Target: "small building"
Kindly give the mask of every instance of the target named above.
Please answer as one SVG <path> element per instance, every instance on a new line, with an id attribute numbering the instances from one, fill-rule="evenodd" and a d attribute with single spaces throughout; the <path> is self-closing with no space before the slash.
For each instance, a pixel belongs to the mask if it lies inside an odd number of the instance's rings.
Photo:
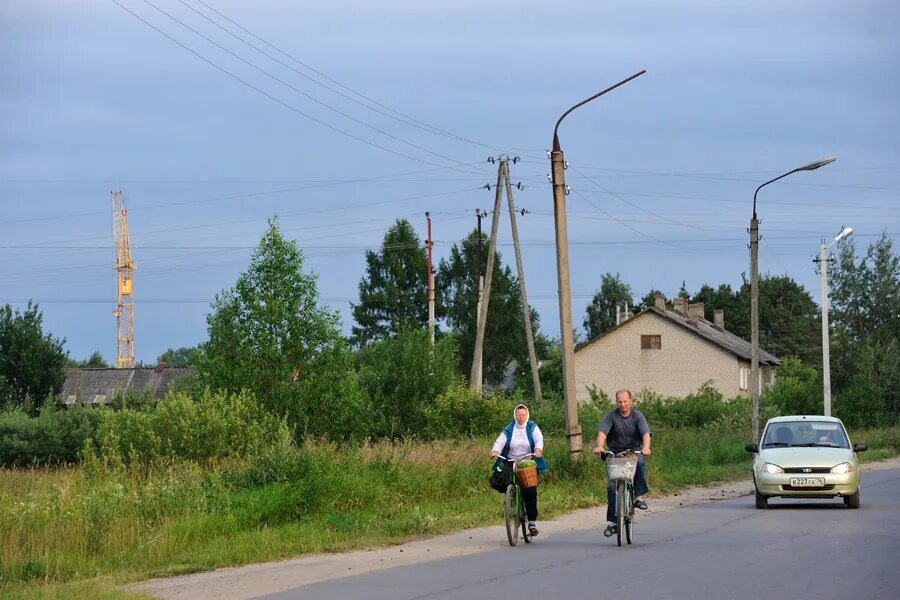
<path id="1" fill-rule="evenodd" d="M 683 397 L 695 392 L 706 382 L 710 382 L 726 397 L 749 396 L 751 343 L 724 329 L 724 311 L 716 310 L 714 323 L 704 319 L 704 303 L 690 304 L 683 298 L 675 298 L 675 311 L 667 310 L 664 297 L 657 296 L 655 305 L 621 322 L 611 330 L 580 345 L 575 349 L 574 364 L 577 401 L 584 402 L 590 399 L 589 388 L 594 387 L 612 397 L 616 390 L 625 388 L 638 392 L 645 388 L 666 396 Z M 774 368 L 782 363 L 772 354 L 758 350 L 760 391 L 774 384 Z"/>
<path id="2" fill-rule="evenodd" d="M 113 397 L 117 390 L 126 391 L 148 391 L 157 399 L 163 398 L 173 381 L 195 372 L 192 367 L 170 367 L 162 364 L 154 368 L 132 368 L 128 369 L 110 368 L 71 368 L 67 370 L 66 377 L 60 396 L 60 401 L 64 404 L 70 405 L 78 402 L 88 404 L 101 404 Z"/>

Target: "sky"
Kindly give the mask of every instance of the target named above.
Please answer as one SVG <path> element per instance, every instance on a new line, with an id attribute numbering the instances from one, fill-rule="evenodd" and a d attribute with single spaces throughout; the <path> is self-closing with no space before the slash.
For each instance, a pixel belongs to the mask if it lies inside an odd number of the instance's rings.
<path id="1" fill-rule="evenodd" d="M 518 218 L 528 296 L 547 336 L 559 335 L 552 192 L 547 176 L 554 123 L 570 106 L 645 68 L 646 74 L 571 113 L 559 128 L 567 165 L 567 205 L 573 316 L 579 327 L 604 272 L 619 273 L 638 299 L 653 288 L 674 296 L 683 284 L 694 293 L 704 284 L 738 286 L 749 271 L 748 233 L 754 189 L 769 179 L 827 155 L 838 160 L 816 171 L 796 173 L 759 191 L 760 272 L 793 277 L 819 302 L 821 283 L 812 260 L 822 242 L 850 225 L 859 252 L 885 234 L 896 241 L 900 227 L 900 6 L 892 0 L 698 1 L 515 0 L 332 0 L 325 2 L 186 0 L 0 0 L 0 303 L 23 309 L 30 298 L 40 304 L 45 330 L 63 339 L 75 360 L 97 352 L 116 362 L 116 296 L 110 192 L 121 189 L 128 214 L 135 271 L 135 358 L 150 365 L 168 348 L 197 345 L 207 339 L 206 315 L 216 294 L 235 284 L 272 215 L 305 252 L 305 268 L 318 274 L 321 300 L 339 312 L 348 335 L 367 249 L 379 249 L 385 232 L 398 218 L 408 218 L 424 241 L 427 211 L 431 212 L 435 263 L 476 226 L 475 209 L 492 209 L 498 167 L 488 157 L 519 157 L 510 168 L 515 204 L 528 212 Z M 504 263 L 516 270 L 508 214 L 503 205 L 498 245 Z"/>

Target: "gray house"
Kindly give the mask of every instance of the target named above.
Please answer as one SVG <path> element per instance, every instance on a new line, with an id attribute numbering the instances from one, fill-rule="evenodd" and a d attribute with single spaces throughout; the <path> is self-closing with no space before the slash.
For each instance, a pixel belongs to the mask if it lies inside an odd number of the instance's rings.
<path id="1" fill-rule="evenodd" d="M 112 397 L 117 390 L 127 391 L 131 390 L 142 391 L 149 390 L 157 400 L 164 397 L 173 381 L 195 372 L 192 367 L 170 367 L 160 365 L 154 368 L 135 368 L 129 369 L 107 368 L 69 368 L 60 396 L 61 403 L 72 404 L 79 402 L 89 404 L 102 404 Z"/>
<path id="2" fill-rule="evenodd" d="M 659 296 L 655 305 L 619 323 L 615 328 L 580 345 L 575 351 L 574 364 L 577 400 L 582 402 L 591 399 L 588 390 L 592 385 L 612 397 L 616 390 L 624 388 L 637 392 L 646 388 L 667 396 L 682 397 L 694 392 L 708 380 L 726 397 L 749 396 L 751 343 L 724 329 L 724 312 L 717 310 L 714 323 L 706 320 L 702 303 L 688 305 L 686 300 L 677 297 L 675 311 L 667 310 L 664 297 Z M 761 349 L 758 353 L 760 385 L 761 390 L 774 384 L 774 369 L 782 361 Z"/>

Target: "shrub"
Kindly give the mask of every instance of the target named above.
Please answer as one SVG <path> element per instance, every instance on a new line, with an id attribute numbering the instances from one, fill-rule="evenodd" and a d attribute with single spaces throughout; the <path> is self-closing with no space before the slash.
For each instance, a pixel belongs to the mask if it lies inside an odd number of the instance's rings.
<path id="1" fill-rule="evenodd" d="M 772 407 L 780 414 L 823 414 L 823 394 L 820 375 L 814 368 L 803 365 L 799 358 L 788 356 L 776 370 L 776 384 L 763 395 L 763 402 Z"/>
<path id="2" fill-rule="evenodd" d="M 181 393 L 170 394 L 160 403 L 135 409 L 127 408 L 117 411 L 105 411 L 95 437 L 102 457 L 111 461 L 123 460 L 127 462 L 154 462 L 165 459 L 201 460 L 217 457 L 248 456 L 291 436 L 286 423 L 262 408 L 252 395 L 247 392 L 233 394 L 207 391 L 196 401 Z"/>
<path id="3" fill-rule="evenodd" d="M 436 398 L 425 410 L 425 422 L 424 433 L 426 437 L 433 439 L 473 435 L 498 434 L 512 418 L 513 410 L 517 403 L 509 396 L 501 392 L 491 393 L 482 393 L 473 390 L 461 382 Z"/>
<path id="4" fill-rule="evenodd" d="M 426 422 L 425 411 L 435 398 L 448 390 L 457 381 L 456 366 L 458 360 L 455 339 L 451 336 L 444 336 L 432 345 L 428 331 L 424 329 L 405 329 L 396 335 L 379 341 L 359 351 L 359 380 L 374 408 L 382 417 L 379 434 L 393 438 L 415 434 L 421 432 Z"/>
<path id="5" fill-rule="evenodd" d="M 93 436 L 100 420 L 103 409 L 91 407 L 74 406 L 67 408 L 59 408 L 48 402 L 35 417 L 31 417 L 24 409 L 12 409 L 0 412 L 0 465 L 8 467 L 35 465 L 49 465 L 75 462 L 85 441 Z"/>

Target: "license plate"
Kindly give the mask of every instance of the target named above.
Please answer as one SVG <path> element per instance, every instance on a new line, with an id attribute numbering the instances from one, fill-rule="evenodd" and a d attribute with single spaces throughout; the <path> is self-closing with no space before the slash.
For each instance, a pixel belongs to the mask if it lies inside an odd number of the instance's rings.
<path id="1" fill-rule="evenodd" d="M 800 478 L 791 478 L 790 483 L 791 487 L 822 487 L 826 484 L 824 478 L 808 477 L 804 477 Z"/>

